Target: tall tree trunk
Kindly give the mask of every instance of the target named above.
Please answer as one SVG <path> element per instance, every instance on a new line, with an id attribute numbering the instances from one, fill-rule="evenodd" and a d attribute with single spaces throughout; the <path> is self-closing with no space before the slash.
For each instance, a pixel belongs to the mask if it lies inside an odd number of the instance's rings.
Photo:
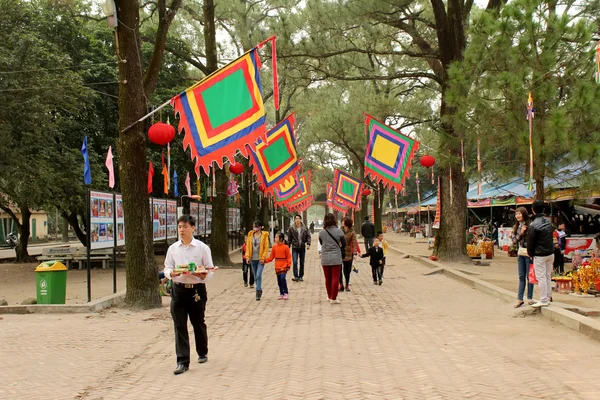
<path id="1" fill-rule="evenodd" d="M 70 225 L 73 228 L 76 235 L 80 242 L 85 246 L 87 245 L 87 236 L 85 232 L 81 228 L 79 224 L 78 214 L 75 212 L 68 212 L 64 210 L 60 210 L 61 215 L 63 220 L 63 242 L 68 242 L 68 229 Z"/>
<path id="2" fill-rule="evenodd" d="M 69 222 L 68 217 L 67 219 L 61 210 L 61 215 L 63 216 L 62 221 L 62 242 L 67 243 L 69 242 L 69 231 L 68 233 L 69 227 Z M 85 246 L 87 245 L 87 244 L 86 240 L 81 243 Z"/>
<path id="3" fill-rule="evenodd" d="M 241 193 L 243 198 L 242 200 L 243 210 L 242 208 L 243 220 L 243 224 L 242 226 L 245 232 L 248 232 L 252 230 L 253 224 L 256 218 L 257 210 L 257 206 L 256 195 L 253 188 L 251 187 L 252 177 L 252 173 L 250 169 L 248 161 L 245 158 L 242 162 L 245 167 L 245 171 L 243 175 L 244 183 L 244 188 Z"/>
<path id="4" fill-rule="evenodd" d="M 158 271 L 154 257 L 151 220 L 148 207 L 149 201 L 146 184 L 147 170 L 146 145 L 143 124 L 135 122 L 146 113 L 146 96 L 144 90 L 140 50 L 141 46 L 139 30 L 139 5 L 138 1 L 116 0 L 120 22 L 118 29 L 118 40 L 119 58 L 128 61 L 119 63 L 119 99 L 118 103 L 119 119 L 119 131 L 118 152 L 120 156 L 119 170 L 123 199 L 125 225 L 128 227 L 126 241 L 126 304 L 136 308 L 153 308 L 162 305 L 157 282 Z"/>
<path id="5" fill-rule="evenodd" d="M 445 95 L 445 88 L 443 88 L 441 110 L 442 127 L 444 134 L 440 136 L 439 153 L 451 156 L 446 165 L 442 164 L 439 173 L 441 177 L 441 213 L 440 228 L 437 234 L 434 252 L 442 261 L 468 261 L 466 253 L 466 222 L 468 181 L 465 175 L 461 172 L 460 157 L 460 140 L 448 118 L 456 113 L 456 109 L 447 105 Z M 450 168 L 452 172 L 452 201 L 450 194 Z"/>
<path id="6" fill-rule="evenodd" d="M 229 256 L 229 251 L 227 231 L 227 189 L 228 181 L 225 169 L 215 169 L 215 174 L 217 197 L 213 205 L 211 241 L 211 250 L 214 264 L 228 265 L 232 263 Z M 215 20 L 215 9 L 214 0 L 204 0 L 204 32 L 206 59 L 206 65 L 208 73 L 212 73 L 218 69 L 218 63 Z"/>
<path id="7" fill-rule="evenodd" d="M 16 252 L 16 262 L 31 262 L 32 260 L 28 253 L 28 245 L 30 234 L 30 226 L 31 212 L 27 206 L 20 206 L 21 217 L 21 221 L 17 225 L 19 236 L 18 244 L 15 250 Z"/>

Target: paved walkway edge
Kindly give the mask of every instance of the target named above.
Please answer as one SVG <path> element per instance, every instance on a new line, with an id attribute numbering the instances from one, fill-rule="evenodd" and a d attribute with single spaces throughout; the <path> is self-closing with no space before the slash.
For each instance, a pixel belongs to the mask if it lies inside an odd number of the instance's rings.
<path id="1" fill-rule="evenodd" d="M 552 303 L 552 305 L 547 307 L 542 307 L 541 312 L 543 316 L 568 328 L 584 334 L 594 340 L 600 341 L 600 321 L 591 318 L 586 315 L 598 316 L 597 310 L 593 310 L 566 304 L 558 303 Z M 433 261 L 418 255 L 412 255 L 390 245 L 389 249 L 408 257 L 430 268 L 434 269 L 433 273 L 442 273 L 473 288 L 485 293 L 509 302 L 515 300 L 515 293 L 461 272 L 453 268 L 445 266 L 443 263 Z"/>
<path id="2" fill-rule="evenodd" d="M 30 305 L 18 305 L 0 306 L 0 314 L 19 314 L 42 313 L 50 314 L 63 313 L 94 313 L 102 311 L 104 309 L 121 304 L 125 296 L 125 290 L 93 301 L 85 304 L 58 304 L 44 305 L 40 304 Z"/>

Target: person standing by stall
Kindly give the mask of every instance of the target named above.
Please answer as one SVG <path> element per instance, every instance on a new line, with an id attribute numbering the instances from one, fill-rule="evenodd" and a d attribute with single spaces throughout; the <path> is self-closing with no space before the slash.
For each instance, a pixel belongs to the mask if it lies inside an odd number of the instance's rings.
<path id="1" fill-rule="evenodd" d="M 540 290 L 540 300 L 536 303 L 531 306 L 537 308 L 548 306 L 551 300 L 551 289 L 552 291 L 551 276 L 554 259 L 553 232 L 553 228 L 551 223 L 544 213 L 545 204 L 539 200 L 533 202 L 532 208 L 534 215 L 533 220 L 529 227 L 527 239 L 527 250 L 528 254 L 533 260 L 534 267 Z"/>

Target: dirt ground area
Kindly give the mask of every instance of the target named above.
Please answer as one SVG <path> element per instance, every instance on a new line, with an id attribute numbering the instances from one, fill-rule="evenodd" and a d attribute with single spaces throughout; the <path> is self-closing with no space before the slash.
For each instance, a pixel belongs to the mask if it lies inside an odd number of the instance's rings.
<path id="1" fill-rule="evenodd" d="M 0 299 L 6 300 L 9 305 L 16 305 L 29 298 L 36 298 L 36 281 L 35 270 L 39 263 L 16 264 L 12 263 L 0 263 Z M 67 283 L 66 304 L 83 304 L 87 302 L 87 269 L 70 269 L 67 275 Z M 92 301 L 113 294 L 113 273 L 112 264 L 109 262 L 109 268 L 105 269 L 99 268 L 91 269 Z M 117 291 L 123 291 L 126 286 L 125 269 L 122 263 L 117 262 Z M 163 270 L 164 255 L 156 256 L 156 260 L 159 270 Z M 241 263 L 241 256 L 238 252 L 231 256 L 232 264 Z"/>

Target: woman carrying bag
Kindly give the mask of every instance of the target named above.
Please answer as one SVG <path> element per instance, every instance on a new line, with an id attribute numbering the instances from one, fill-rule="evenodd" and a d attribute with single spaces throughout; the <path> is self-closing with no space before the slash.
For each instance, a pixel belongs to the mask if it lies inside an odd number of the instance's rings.
<path id="1" fill-rule="evenodd" d="M 268 257 L 269 243 L 269 233 L 263 230 L 263 225 L 261 221 L 255 221 L 253 225 L 253 230 L 248 233 L 246 244 L 246 260 L 250 265 L 255 278 L 256 288 L 256 301 L 260 301 L 262 294 L 262 275 L 266 258 Z"/>
<path id="2" fill-rule="evenodd" d="M 329 213 L 325 216 L 323 228 L 319 233 L 319 242 L 321 246 L 321 259 L 322 267 L 324 272 L 326 288 L 330 304 L 338 304 L 341 302 L 337 298 L 339 287 L 339 281 L 345 250 L 346 243 L 344 233 L 337 227 L 337 220 L 334 214 Z"/>
<path id="3" fill-rule="evenodd" d="M 524 303 L 523 299 L 525 290 L 526 283 L 527 281 L 527 297 L 529 305 L 534 304 L 533 300 L 534 284 L 529 281 L 529 271 L 531 263 L 531 259 L 527 253 L 527 233 L 530 223 L 530 217 L 528 211 L 523 207 L 519 207 L 515 213 L 515 217 L 517 221 L 513 229 L 512 237 L 515 244 L 518 248 L 518 272 L 519 280 L 518 299 L 514 307 L 517 308 L 521 307 Z"/>

